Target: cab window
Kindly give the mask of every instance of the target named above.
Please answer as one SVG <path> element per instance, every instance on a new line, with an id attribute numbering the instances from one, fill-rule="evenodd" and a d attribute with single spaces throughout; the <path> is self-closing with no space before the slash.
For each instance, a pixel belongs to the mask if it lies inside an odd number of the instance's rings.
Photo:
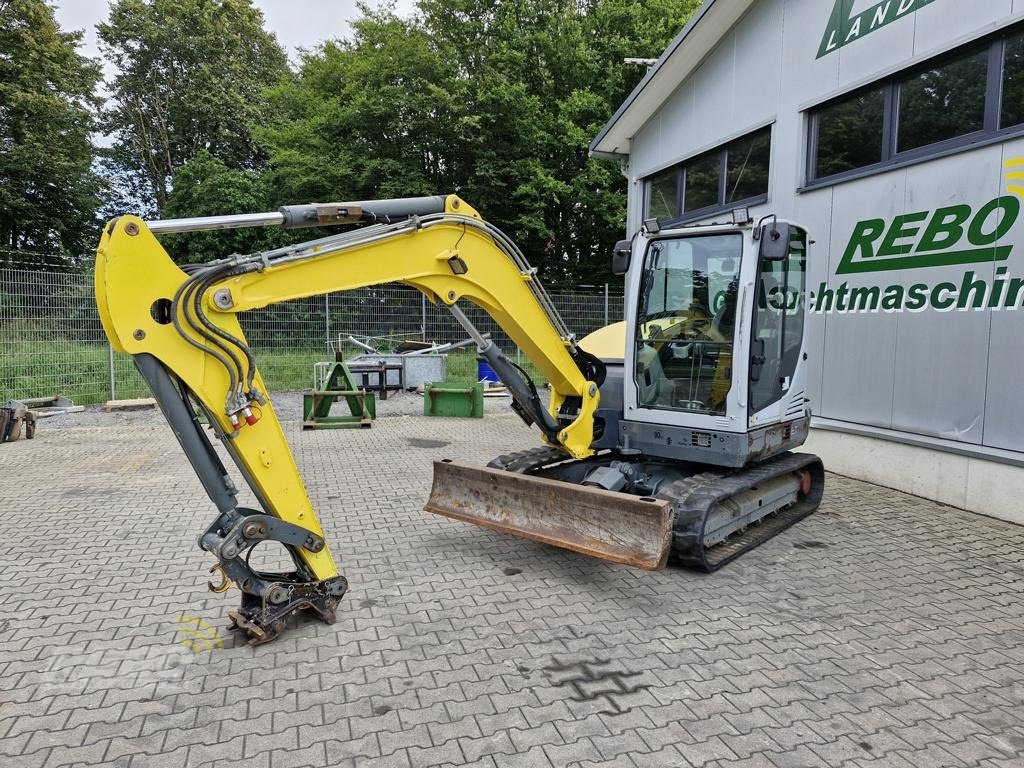
<path id="1" fill-rule="evenodd" d="M 724 416 L 732 377 L 732 363 L 740 264 L 742 253 L 742 237 L 738 232 L 719 235 L 694 236 L 653 241 L 648 247 L 637 318 L 635 379 L 641 407 Z"/>

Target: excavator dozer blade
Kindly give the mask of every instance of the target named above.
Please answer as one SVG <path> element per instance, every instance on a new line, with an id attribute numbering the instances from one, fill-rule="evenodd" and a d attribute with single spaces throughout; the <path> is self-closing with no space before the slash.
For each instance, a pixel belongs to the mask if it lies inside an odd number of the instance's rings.
<path id="1" fill-rule="evenodd" d="M 434 462 L 433 488 L 425 509 L 433 513 L 610 561 L 650 570 L 657 570 L 665 567 L 672 540 L 673 508 L 669 501 L 620 493 L 546 478 L 440 460 Z"/>

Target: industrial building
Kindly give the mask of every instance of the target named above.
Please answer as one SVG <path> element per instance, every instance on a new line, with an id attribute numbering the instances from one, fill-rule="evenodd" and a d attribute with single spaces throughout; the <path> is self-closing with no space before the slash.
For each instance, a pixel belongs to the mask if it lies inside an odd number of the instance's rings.
<path id="1" fill-rule="evenodd" d="M 807 448 L 821 455 L 830 470 L 1024 524 L 1024 215 L 1024 0 L 707 0 L 591 144 L 593 155 L 621 160 L 629 182 L 628 228 L 631 235 L 649 218 L 663 226 L 730 220 L 733 209 L 748 208 L 754 220 L 768 214 L 794 219 L 809 229 L 814 240 L 808 259 L 809 353 L 814 364 L 808 390 L 815 419 Z"/>

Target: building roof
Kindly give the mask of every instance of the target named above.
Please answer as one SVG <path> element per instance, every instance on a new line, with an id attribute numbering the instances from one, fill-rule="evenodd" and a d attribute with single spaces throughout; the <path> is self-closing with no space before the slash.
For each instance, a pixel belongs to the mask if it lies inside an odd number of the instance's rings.
<path id="1" fill-rule="evenodd" d="M 590 145 L 590 153 L 596 156 L 617 158 L 628 156 L 632 138 L 691 73 L 696 70 L 721 39 L 757 0 L 705 0 L 686 26 L 675 38 Z"/>

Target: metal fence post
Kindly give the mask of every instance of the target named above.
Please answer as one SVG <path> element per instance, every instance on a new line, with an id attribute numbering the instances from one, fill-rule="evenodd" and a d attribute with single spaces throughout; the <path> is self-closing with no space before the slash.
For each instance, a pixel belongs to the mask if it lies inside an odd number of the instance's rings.
<path id="1" fill-rule="evenodd" d="M 330 293 L 324 295 L 325 305 L 325 320 L 326 342 L 330 350 L 331 342 L 330 311 Z"/>
<path id="2" fill-rule="evenodd" d="M 115 362 L 114 351 L 112 346 L 108 341 L 108 368 L 109 382 L 110 400 L 116 400 L 116 385 Z"/>
<path id="3" fill-rule="evenodd" d="M 427 334 L 427 303 L 425 294 L 421 294 L 421 331 L 422 339 L 425 343 Z"/>
<path id="4" fill-rule="evenodd" d="M 604 287 L 604 324 L 605 326 L 609 325 L 609 284 L 605 282 Z"/>

